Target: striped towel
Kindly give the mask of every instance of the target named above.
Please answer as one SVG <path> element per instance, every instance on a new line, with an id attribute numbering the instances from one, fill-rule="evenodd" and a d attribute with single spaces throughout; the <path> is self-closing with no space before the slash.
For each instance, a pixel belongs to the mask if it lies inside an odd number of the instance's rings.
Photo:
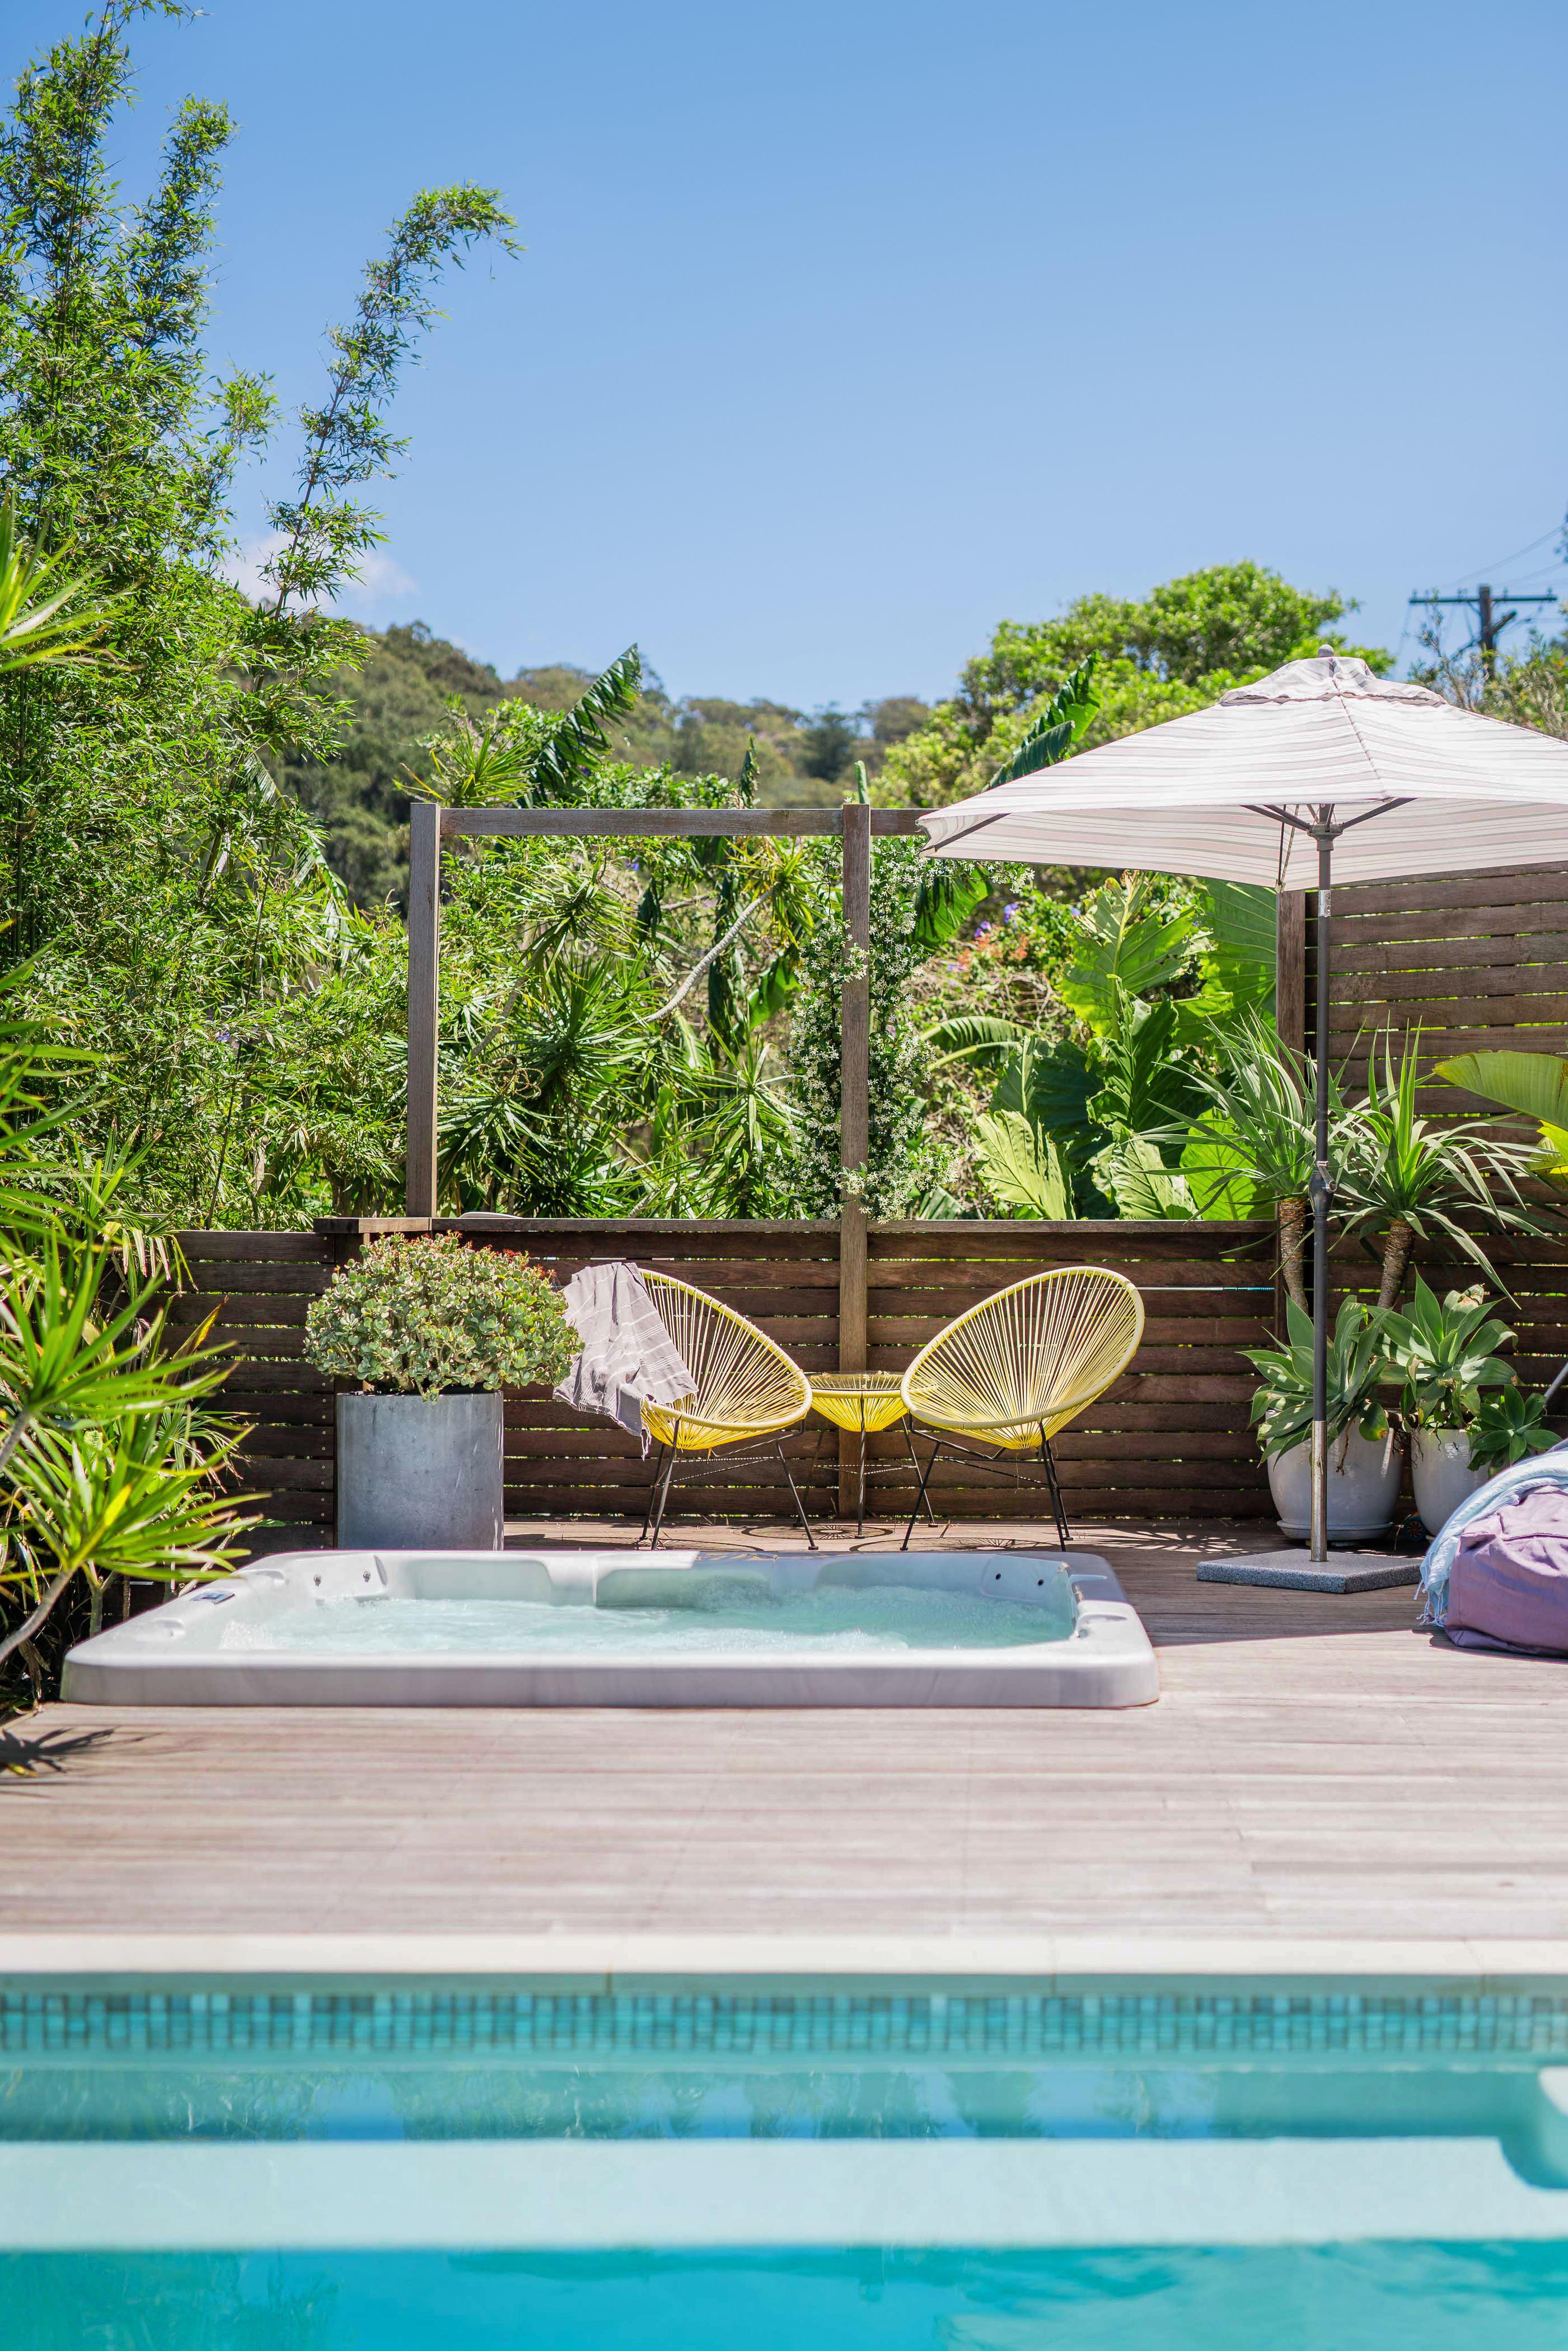
<path id="1" fill-rule="evenodd" d="M 641 1413 L 643 1398 L 664 1406 L 683 1402 L 693 1396 L 696 1383 L 675 1347 L 637 1267 L 626 1260 L 592 1263 L 575 1274 L 560 1293 L 567 1318 L 584 1344 L 564 1379 L 553 1391 L 554 1398 L 577 1409 L 609 1416 L 640 1437 L 644 1457 L 651 1442 Z"/>

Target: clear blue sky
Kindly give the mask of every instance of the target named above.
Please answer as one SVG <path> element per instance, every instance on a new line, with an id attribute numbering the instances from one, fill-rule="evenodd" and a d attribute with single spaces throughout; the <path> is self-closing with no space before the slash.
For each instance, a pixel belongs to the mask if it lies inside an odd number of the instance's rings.
<path id="1" fill-rule="evenodd" d="M 1512 0 L 1506 10 L 1415 0 L 1303 9 L 1256 0 L 214 0 L 201 22 L 141 29 L 142 102 L 123 141 L 128 193 L 136 193 L 168 109 L 187 89 L 230 102 L 241 123 L 223 204 L 215 353 L 270 371 L 290 402 L 317 388 L 320 329 L 347 309 L 363 257 L 415 186 L 462 175 L 503 188 L 528 253 L 468 271 L 397 410 L 413 445 L 399 478 L 378 491 L 390 537 L 368 619 L 423 618 L 507 672 L 555 658 L 599 665 L 635 637 L 672 689 L 847 705 L 894 691 L 938 695 L 1000 617 L 1037 618 L 1087 589 L 1134 593 L 1183 569 L 1247 556 L 1362 600 L 1361 633 L 1396 643 L 1411 588 L 1459 580 L 1565 584 L 1551 539 L 1511 566 L 1500 559 L 1557 528 L 1566 502 L 1563 100 L 1568 16 L 1561 0 Z M 82 0 L 10 0 L 6 70 L 79 21 Z"/>

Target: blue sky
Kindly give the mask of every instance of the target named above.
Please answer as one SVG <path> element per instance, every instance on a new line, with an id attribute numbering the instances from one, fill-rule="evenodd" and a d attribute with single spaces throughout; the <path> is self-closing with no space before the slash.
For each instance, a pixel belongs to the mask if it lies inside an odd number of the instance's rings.
<path id="1" fill-rule="evenodd" d="M 241 124 L 223 204 L 214 353 L 271 372 L 290 403 L 319 386 L 320 329 L 348 308 L 361 262 L 415 186 L 464 176 L 502 187 L 528 249 L 521 262 L 476 265 L 443 298 L 448 315 L 397 407 L 412 445 L 399 478 L 376 489 L 389 537 L 362 617 L 426 620 L 504 671 L 558 658 L 599 665 L 634 637 L 672 689 L 817 703 L 944 690 L 1000 617 L 1038 618 L 1092 588 L 1132 594 L 1186 569 L 1246 556 L 1361 599 L 1360 634 L 1397 643 L 1411 588 L 1458 581 L 1568 586 L 1552 541 L 1566 505 L 1563 99 L 1568 15 L 1558 0 L 1519 0 L 1497 14 L 1435 0 L 1304 8 L 1228 0 L 580 0 L 545 8 L 529 0 L 213 0 L 202 21 L 140 31 L 142 100 L 121 141 L 128 193 L 138 193 L 169 108 L 187 89 L 230 102 Z M 78 21 L 83 0 L 10 0 L 6 73 Z M 260 485 L 251 483 L 242 520 L 258 528 Z"/>

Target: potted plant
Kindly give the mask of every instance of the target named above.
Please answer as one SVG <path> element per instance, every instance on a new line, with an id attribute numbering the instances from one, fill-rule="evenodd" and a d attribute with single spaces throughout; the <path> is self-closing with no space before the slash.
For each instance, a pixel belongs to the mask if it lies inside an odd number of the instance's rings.
<path id="1" fill-rule="evenodd" d="M 451 1234 L 410 1239 L 391 1237 L 372 1242 L 340 1270 L 307 1315 L 306 1358 L 332 1378 L 357 1383 L 357 1392 L 338 1395 L 337 1541 L 344 1547 L 500 1548 L 503 1538 L 503 1388 L 560 1378 L 579 1347 L 550 1278 L 523 1255 L 471 1246 Z"/>
<path id="2" fill-rule="evenodd" d="M 1543 1399 L 1523 1390 L 1512 1367 L 1500 1360 L 1500 1351 L 1514 1339 L 1514 1332 L 1494 1318 L 1480 1286 L 1449 1293 L 1440 1301 L 1418 1276 L 1411 1312 L 1388 1316 L 1386 1327 L 1390 1359 L 1406 1381 L 1399 1414 L 1410 1433 L 1413 1482 L 1417 1508 L 1428 1532 L 1436 1533 L 1457 1506 L 1499 1470 L 1556 1443 L 1544 1423 Z"/>
<path id="3" fill-rule="evenodd" d="M 1404 1381 L 1399 1414 L 1410 1437 L 1412 1479 L 1417 1510 L 1429 1533 L 1435 1533 L 1457 1506 L 1492 1475 L 1494 1452 L 1510 1442 L 1505 1426 L 1482 1437 L 1479 1457 L 1476 1443 L 1486 1402 L 1496 1392 L 1519 1385 L 1514 1373 L 1499 1353 L 1515 1334 L 1492 1314 L 1492 1304 L 1479 1284 L 1439 1299 L 1418 1275 L 1409 1313 L 1389 1313 L 1385 1331 L 1391 1364 Z M 1520 1457 L 1531 1446 L 1521 1435 Z"/>
<path id="4" fill-rule="evenodd" d="M 1402 1458 L 1379 1392 L 1388 1375 L 1382 1312 L 1349 1297 L 1343 1301 L 1328 1351 L 1327 1431 L 1329 1445 L 1328 1538 L 1341 1544 L 1362 1544 L 1385 1532 L 1396 1508 Z M 1286 1300 L 1287 1340 L 1281 1346 L 1245 1351 L 1262 1377 L 1252 1404 L 1281 1531 L 1293 1541 L 1310 1536 L 1313 1347 L 1312 1321 L 1291 1300 Z"/>

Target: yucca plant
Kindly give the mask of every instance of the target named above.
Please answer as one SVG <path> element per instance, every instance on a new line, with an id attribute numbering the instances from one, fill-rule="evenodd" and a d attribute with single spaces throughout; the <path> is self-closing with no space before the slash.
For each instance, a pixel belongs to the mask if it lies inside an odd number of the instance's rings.
<path id="1" fill-rule="evenodd" d="M 108 1418 L 84 1422 L 68 1432 L 40 1430 L 13 1468 L 7 1521 L 0 1532 L 0 1581 L 25 1592 L 28 1613 L 0 1641 L 0 1663 L 36 1636 L 73 1581 L 81 1577 L 89 1590 L 89 1632 L 100 1628 L 104 1591 L 114 1576 L 167 1583 L 225 1571 L 239 1562 L 245 1536 L 258 1521 L 241 1507 L 256 1497 L 227 1490 L 242 1432 L 226 1431 L 186 1407 L 120 1413 L 111 1396 Z"/>
<path id="2" fill-rule="evenodd" d="M 1438 1124 L 1418 1114 L 1416 1106 L 1419 1029 L 1407 1037 L 1396 1071 L 1390 1031 L 1384 1030 L 1381 1077 L 1375 1046 L 1369 1062 L 1367 1099 L 1342 1122 L 1336 1138 L 1336 1207 L 1346 1232 L 1373 1235 L 1382 1261 L 1378 1305 L 1385 1310 L 1397 1304 L 1415 1240 L 1438 1238 L 1450 1242 L 1496 1282 L 1500 1280 L 1470 1228 L 1476 1222 L 1497 1230 L 1539 1231 L 1542 1228 L 1520 1194 L 1517 1179 L 1529 1169 L 1532 1155 L 1527 1148 L 1490 1137 L 1479 1121 Z"/>
<path id="3" fill-rule="evenodd" d="M 1182 1163 L 1200 1214 L 1209 1213 L 1215 1194 L 1244 1186 L 1253 1194 L 1248 1211 L 1265 1205 L 1277 1217 L 1281 1276 L 1289 1297 L 1303 1313 L 1308 1311 L 1304 1257 L 1310 1223 L 1308 1191 L 1315 1157 L 1315 1064 L 1281 1043 L 1268 1022 L 1255 1014 L 1244 1017 L 1226 1036 L 1227 1066 L 1219 1074 L 1197 1071 L 1193 1080 L 1207 1103 L 1190 1131 Z M 1337 1082 L 1332 1071 L 1329 1074 L 1331 1132 L 1337 1133 L 1344 1116 Z"/>

